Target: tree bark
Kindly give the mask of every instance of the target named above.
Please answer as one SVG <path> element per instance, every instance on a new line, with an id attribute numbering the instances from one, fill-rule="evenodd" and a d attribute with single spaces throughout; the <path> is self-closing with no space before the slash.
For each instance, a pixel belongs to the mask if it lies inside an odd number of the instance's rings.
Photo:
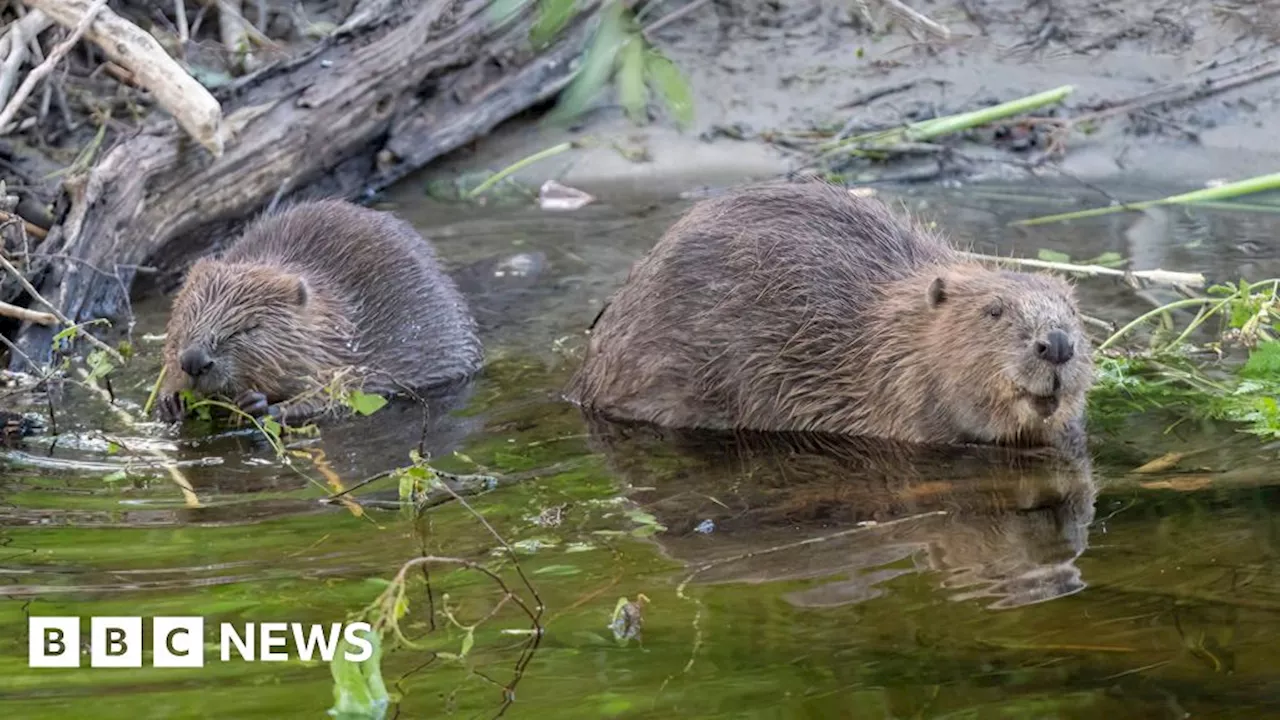
<path id="1" fill-rule="evenodd" d="M 70 207 L 37 252 L 51 260 L 38 289 L 72 321 L 121 317 L 136 267 L 151 257 L 186 258 L 207 249 L 282 191 L 348 197 L 384 188 L 436 158 L 491 131 L 497 124 L 552 96 L 567 83 L 599 5 L 590 0 L 550 46 L 536 52 L 527 42 L 530 11 L 500 26 L 488 16 L 488 0 L 365 0 L 335 34 L 299 57 L 269 66 L 220 91 L 228 138 L 223 156 L 215 158 L 169 121 L 150 125 L 110 149 L 86 176 L 64 184 Z M 16 342 L 36 363 L 49 360 L 54 328 L 27 323 L 20 327 Z M 13 358 L 11 368 L 25 369 L 21 357 Z"/>

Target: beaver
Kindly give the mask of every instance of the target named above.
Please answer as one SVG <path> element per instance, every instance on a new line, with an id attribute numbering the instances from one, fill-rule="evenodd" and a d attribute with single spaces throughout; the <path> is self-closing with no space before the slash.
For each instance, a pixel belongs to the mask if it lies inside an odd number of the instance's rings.
<path id="1" fill-rule="evenodd" d="M 316 391 L 341 371 L 351 372 L 364 392 L 386 395 L 458 386 L 479 370 L 484 359 L 474 319 L 452 280 L 441 269 L 432 246 L 407 223 L 393 215 L 335 199 L 299 203 L 257 218 L 221 257 L 197 260 L 175 298 L 163 352 L 165 372 L 159 416 L 176 421 L 184 412 L 177 393 L 186 389 L 233 399 L 242 410 L 256 417 L 267 414 L 283 422 L 312 418 L 335 410 L 326 393 Z"/>
<path id="2" fill-rule="evenodd" d="M 686 428 L 810 431 L 875 436 L 927 444 L 1048 445 L 1082 433 L 1085 399 L 1094 377 L 1091 354 L 1070 284 L 1057 277 L 993 269 L 969 261 L 941 236 L 890 212 L 884 204 L 823 182 L 756 184 L 695 204 L 632 269 L 627 279 L 596 318 L 582 364 L 565 391 L 567 400 L 608 417 Z"/>

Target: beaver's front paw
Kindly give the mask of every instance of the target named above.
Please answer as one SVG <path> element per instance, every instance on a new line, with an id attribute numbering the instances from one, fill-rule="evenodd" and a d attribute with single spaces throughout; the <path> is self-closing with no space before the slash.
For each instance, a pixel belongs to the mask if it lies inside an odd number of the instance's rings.
<path id="1" fill-rule="evenodd" d="M 259 391 L 246 391 L 238 396 L 236 403 L 240 410 L 254 418 L 259 418 L 265 415 L 273 414 L 271 412 L 272 408 L 265 394 L 260 392 Z"/>
<path id="2" fill-rule="evenodd" d="M 174 392 L 172 393 L 165 393 L 161 396 L 157 405 L 157 414 L 160 420 L 167 423 L 176 422 L 182 419 L 185 413 L 184 405 L 181 397 L 179 393 Z"/>

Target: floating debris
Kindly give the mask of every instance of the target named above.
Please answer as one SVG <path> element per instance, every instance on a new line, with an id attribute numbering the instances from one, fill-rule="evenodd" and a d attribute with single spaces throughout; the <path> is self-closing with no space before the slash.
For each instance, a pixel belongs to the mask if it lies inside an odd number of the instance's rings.
<path id="1" fill-rule="evenodd" d="M 563 185 L 553 180 L 546 180 L 539 190 L 539 205 L 542 210 L 562 211 L 577 210 L 595 201 L 594 197 L 583 191 Z"/>
<path id="2" fill-rule="evenodd" d="M 649 599 L 643 594 L 639 594 L 634 602 L 625 597 L 619 598 L 612 616 L 609 626 L 619 644 L 624 644 L 633 638 L 640 642 L 643 623 L 643 610 Z"/>

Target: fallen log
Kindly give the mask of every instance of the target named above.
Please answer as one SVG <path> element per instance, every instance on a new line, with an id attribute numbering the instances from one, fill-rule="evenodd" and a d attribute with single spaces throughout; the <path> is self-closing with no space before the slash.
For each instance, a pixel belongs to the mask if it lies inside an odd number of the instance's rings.
<path id="1" fill-rule="evenodd" d="M 126 296 L 138 266 L 155 257 L 186 258 L 208 250 L 276 196 L 302 193 L 352 198 L 389 185 L 436 158 L 486 134 L 503 121 L 555 95 L 568 82 L 600 4 L 591 0 L 579 4 L 580 12 L 546 48 L 532 49 L 527 39 L 533 11 L 528 7 L 514 18 L 495 24 L 487 0 L 365 0 L 339 30 L 310 50 L 246 76 L 215 94 L 223 108 L 226 142 L 222 156 L 214 157 L 171 121 L 153 123 L 112 147 L 86 175 L 64 183 L 68 207 L 37 251 L 50 261 L 38 288 L 43 296 L 75 323 L 98 318 L 119 319 L 128 306 Z M 16 344 L 38 364 L 49 361 L 55 328 L 27 322 L 18 329 Z M 11 369 L 27 369 L 20 353 L 13 353 Z"/>

